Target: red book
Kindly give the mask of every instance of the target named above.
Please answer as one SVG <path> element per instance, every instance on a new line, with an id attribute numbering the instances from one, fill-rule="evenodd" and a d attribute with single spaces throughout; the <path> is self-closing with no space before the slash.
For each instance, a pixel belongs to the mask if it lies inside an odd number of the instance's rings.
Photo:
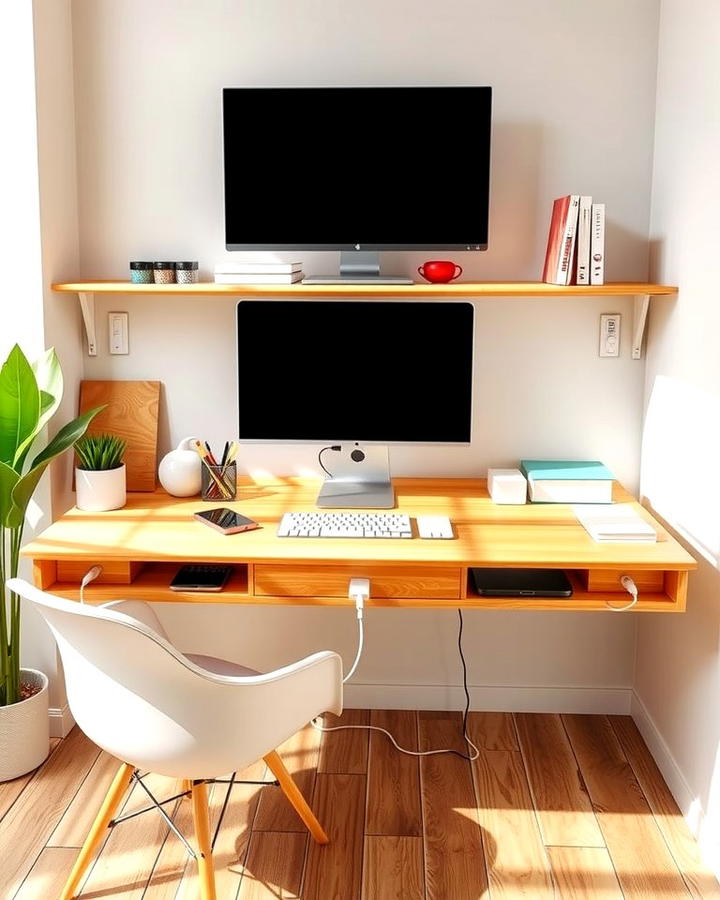
<path id="1" fill-rule="evenodd" d="M 568 195 L 554 200 L 542 280 L 546 283 L 564 285 L 571 284 L 574 256 L 579 204 L 579 195 Z"/>

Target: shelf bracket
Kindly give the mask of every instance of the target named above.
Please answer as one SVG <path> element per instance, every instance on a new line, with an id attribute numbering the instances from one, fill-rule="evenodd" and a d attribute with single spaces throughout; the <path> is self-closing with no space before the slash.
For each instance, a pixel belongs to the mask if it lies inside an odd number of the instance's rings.
<path id="1" fill-rule="evenodd" d="M 97 349 L 95 327 L 95 310 L 94 293 L 90 292 L 79 292 L 78 295 L 87 338 L 88 350 L 88 356 L 97 356 Z"/>
<path id="2" fill-rule="evenodd" d="M 650 295 L 646 294 L 638 294 L 634 298 L 633 332 L 632 343 L 632 359 L 640 359 L 642 345 L 646 323 L 650 300 Z"/>

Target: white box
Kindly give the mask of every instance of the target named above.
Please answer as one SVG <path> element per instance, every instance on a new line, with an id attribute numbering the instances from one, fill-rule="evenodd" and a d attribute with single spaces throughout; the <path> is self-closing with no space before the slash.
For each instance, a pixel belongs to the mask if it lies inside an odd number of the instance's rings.
<path id="1" fill-rule="evenodd" d="M 521 471 L 517 469 L 489 468 L 487 474 L 488 488 L 492 501 L 496 504 L 525 504 L 527 496 L 527 482 Z"/>

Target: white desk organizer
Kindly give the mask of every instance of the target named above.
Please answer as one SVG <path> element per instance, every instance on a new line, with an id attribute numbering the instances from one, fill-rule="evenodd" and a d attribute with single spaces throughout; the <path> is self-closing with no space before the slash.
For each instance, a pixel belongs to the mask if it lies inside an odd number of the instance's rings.
<path id="1" fill-rule="evenodd" d="M 489 468 L 487 474 L 488 488 L 492 501 L 496 504 L 512 504 L 521 505 L 526 503 L 527 495 L 527 481 L 519 469 L 497 468 Z"/>

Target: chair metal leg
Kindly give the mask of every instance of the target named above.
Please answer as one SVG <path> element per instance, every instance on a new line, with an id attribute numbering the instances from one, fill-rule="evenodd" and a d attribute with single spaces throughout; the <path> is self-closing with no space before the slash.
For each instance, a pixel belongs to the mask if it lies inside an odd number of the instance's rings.
<path id="1" fill-rule="evenodd" d="M 198 852 L 197 856 L 201 896 L 202 900 L 216 900 L 216 893 L 210 831 L 207 790 L 205 782 L 192 782 L 192 793 L 193 815 Z"/>
<path id="2" fill-rule="evenodd" d="M 61 894 L 60 900 L 71 900 L 75 895 L 76 890 L 104 836 L 105 832 L 115 813 L 130 783 L 134 770 L 134 766 L 124 763 L 120 767 L 114 779 L 90 830 Z"/>
<path id="3" fill-rule="evenodd" d="M 276 751 L 273 751 L 263 758 L 266 763 L 279 783 L 285 795 L 316 842 L 320 844 L 329 844 L 329 839 L 319 822 Z"/>

